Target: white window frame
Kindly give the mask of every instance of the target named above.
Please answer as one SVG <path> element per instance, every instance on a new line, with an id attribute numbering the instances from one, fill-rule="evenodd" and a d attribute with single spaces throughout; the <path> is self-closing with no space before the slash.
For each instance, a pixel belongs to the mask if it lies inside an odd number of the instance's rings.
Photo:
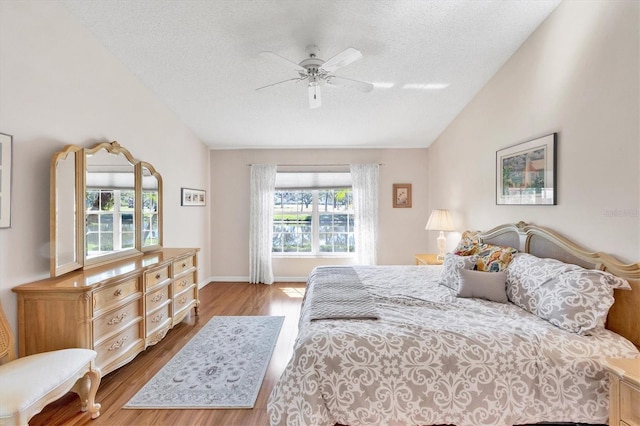
<path id="1" fill-rule="evenodd" d="M 330 190 L 337 191 L 344 188 L 307 188 L 303 189 L 276 189 L 276 193 L 288 191 L 290 192 L 299 191 L 299 192 L 308 191 L 312 192 L 311 227 L 311 243 L 312 250 L 309 252 L 292 252 L 274 251 L 272 246 L 272 256 L 279 258 L 302 258 L 306 257 L 319 258 L 352 258 L 356 256 L 357 246 L 353 252 L 324 252 L 320 251 L 320 220 L 319 197 L 319 192 L 325 190 Z M 345 212 L 355 219 L 354 210 Z M 355 237 L 355 228 L 356 224 L 354 222 L 354 226 L 350 233 Z M 353 198 L 353 190 L 349 187 L 352 196 Z M 273 225 L 275 226 L 275 220 Z"/>
<path id="2" fill-rule="evenodd" d="M 103 192 L 113 192 L 114 202 L 113 210 L 90 210 L 85 207 L 85 216 L 90 215 L 98 215 L 98 231 L 92 231 L 91 234 L 98 234 L 98 250 L 90 251 L 85 247 L 88 256 L 98 256 L 106 252 L 101 250 L 100 251 L 102 236 L 108 234 L 112 234 L 113 246 L 112 250 L 106 251 L 118 250 L 122 250 L 122 234 L 132 234 L 134 245 L 128 248 L 135 248 L 135 211 L 121 211 L 121 190 L 117 189 L 109 189 L 103 188 L 97 189 L 87 188 L 87 192 L 98 192 L 99 194 Z M 122 214 L 131 214 L 133 218 L 134 229 L 130 231 L 122 231 Z M 113 215 L 112 231 L 103 231 L 99 228 L 102 221 L 102 216 Z"/>

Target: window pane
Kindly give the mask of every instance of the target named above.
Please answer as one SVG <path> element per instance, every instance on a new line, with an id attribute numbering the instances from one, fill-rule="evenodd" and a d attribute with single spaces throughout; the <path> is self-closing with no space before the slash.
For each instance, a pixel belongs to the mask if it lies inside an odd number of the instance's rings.
<path id="1" fill-rule="evenodd" d="M 113 191 L 100 191 L 100 210 L 105 211 L 112 211 L 115 203 L 115 200 Z"/>
<path id="2" fill-rule="evenodd" d="M 143 197 L 142 202 L 142 206 L 144 211 L 151 212 L 157 212 L 158 208 L 157 201 L 158 195 L 158 191 L 143 191 L 142 196 Z"/>
<path id="3" fill-rule="evenodd" d="M 97 191 L 87 191 L 86 194 L 86 209 L 89 210 L 99 210 L 99 192 Z"/>
<path id="4" fill-rule="evenodd" d="M 101 234 L 100 243 L 100 251 L 112 251 L 113 249 L 113 235 L 109 233 L 110 234 Z"/>
<path id="5" fill-rule="evenodd" d="M 134 225 L 133 214 L 123 214 L 121 215 L 122 225 L 122 229 L 120 229 L 124 232 L 130 231 L 134 231 L 135 229 Z"/>
<path id="6" fill-rule="evenodd" d="M 134 191 L 121 191 L 120 194 L 120 210 L 123 211 L 133 211 L 134 209 Z"/>
<path id="7" fill-rule="evenodd" d="M 128 232 L 122 234 L 122 248 L 133 248 L 134 246 L 134 234 L 132 233 L 128 233 Z"/>
<path id="8" fill-rule="evenodd" d="M 86 237 L 86 249 L 89 254 L 98 250 L 99 244 L 99 234 L 95 233 L 88 233 Z"/>
<path id="9" fill-rule="evenodd" d="M 102 232 L 109 231 L 113 231 L 113 215 L 111 214 L 104 214 L 100 215 L 100 231 Z"/>
<path id="10" fill-rule="evenodd" d="M 86 217 L 86 222 L 87 232 L 97 232 L 99 228 L 99 215 L 95 214 L 87 214 Z"/>

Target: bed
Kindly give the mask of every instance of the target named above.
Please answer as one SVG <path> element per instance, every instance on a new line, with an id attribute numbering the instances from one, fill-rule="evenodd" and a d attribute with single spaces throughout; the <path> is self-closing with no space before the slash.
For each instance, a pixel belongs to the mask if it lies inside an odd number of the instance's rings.
<path id="1" fill-rule="evenodd" d="M 521 222 L 499 226 L 487 232 L 466 232 L 462 237 L 485 247 L 512 247 L 513 261 L 501 271 L 484 272 L 481 279 L 500 280 L 497 275 L 504 274 L 503 288 L 509 300 L 489 301 L 464 286 L 476 272 L 459 271 L 458 289 L 445 285 L 452 263 L 447 260 L 444 266 L 381 266 L 317 267 L 310 275 L 303 304 L 293 355 L 271 394 L 268 405 L 271 425 L 432 425 L 436 424 L 475 425 L 509 425 L 551 422 L 605 424 L 608 418 L 608 379 L 600 360 L 606 357 L 640 358 L 640 270 L 640 263 L 626 265 L 605 254 L 586 251 L 553 231 Z M 536 304 L 527 298 L 529 276 L 541 277 L 540 269 L 574 279 L 573 284 L 585 282 L 584 276 L 594 277 L 580 292 L 564 299 L 562 315 L 551 309 L 549 290 Z M 597 297 L 595 311 L 605 313 L 588 318 L 576 309 L 584 297 Z M 494 284 L 483 284 L 483 288 L 496 288 Z M 450 256 L 458 261 L 468 256 Z"/>

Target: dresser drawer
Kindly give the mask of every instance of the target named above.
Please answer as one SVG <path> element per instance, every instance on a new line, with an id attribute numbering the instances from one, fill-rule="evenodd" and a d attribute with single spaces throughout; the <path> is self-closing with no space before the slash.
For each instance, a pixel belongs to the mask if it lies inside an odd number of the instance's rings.
<path id="1" fill-rule="evenodd" d="M 195 263 L 194 258 L 194 256 L 190 256 L 178 260 L 174 262 L 173 263 L 173 275 L 174 277 L 183 272 L 193 267 Z"/>
<path id="2" fill-rule="evenodd" d="M 157 330 L 168 324 L 171 320 L 171 305 L 170 301 L 166 301 L 166 303 L 161 307 L 152 312 L 147 314 L 146 319 L 146 336 L 148 337 Z"/>
<path id="3" fill-rule="evenodd" d="M 129 323 L 137 318 L 141 317 L 140 299 L 136 299 L 113 311 L 106 313 L 94 320 L 93 329 L 94 342 L 98 342 L 108 335 L 116 332 L 122 329 Z"/>
<path id="4" fill-rule="evenodd" d="M 195 272 L 192 272 L 177 278 L 174 281 L 173 288 L 174 294 L 180 293 L 188 288 L 195 283 Z"/>
<path id="5" fill-rule="evenodd" d="M 169 282 L 165 286 L 161 287 L 146 295 L 146 311 L 147 313 L 151 312 L 170 300 L 170 296 L 169 291 L 170 291 Z"/>
<path id="6" fill-rule="evenodd" d="M 93 300 L 94 312 L 96 312 L 116 305 L 123 300 L 136 293 L 140 292 L 139 280 L 137 277 L 106 288 L 99 290 L 94 293 Z"/>
<path id="7" fill-rule="evenodd" d="M 621 380 L 619 389 L 620 397 L 620 419 L 627 424 L 631 426 L 640 426 L 640 389 L 637 388 Z"/>
<path id="8" fill-rule="evenodd" d="M 169 279 L 169 267 L 167 264 L 166 266 L 152 270 L 146 271 L 144 275 L 145 279 L 145 288 L 149 289 Z"/>
<path id="9" fill-rule="evenodd" d="M 142 341 L 141 324 L 142 326 L 142 318 L 132 324 L 120 333 L 102 342 L 94 348 L 98 354 L 96 360 L 96 365 L 100 368 L 120 358 L 130 356 L 132 351 L 137 351 L 136 345 Z"/>
<path id="10" fill-rule="evenodd" d="M 194 285 L 186 291 L 175 295 L 173 300 L 174 306 L 174 316 L 179 312 L 189 307 L 196 299 L 196 293 L 197 287 Z"/>

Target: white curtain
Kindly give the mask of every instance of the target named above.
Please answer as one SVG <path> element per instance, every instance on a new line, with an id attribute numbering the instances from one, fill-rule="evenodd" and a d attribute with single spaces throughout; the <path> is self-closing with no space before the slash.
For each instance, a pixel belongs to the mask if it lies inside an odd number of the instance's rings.
<path id="1" fill-rule="evenodd" d="M 378 208 L 379 164 L 351 164 L 350 169 L 352 178 L 355 221 L 355 241 L 357 257 L 357 263 L 365 265 L 375 265 L 377 262 L 377 240 Z"/>
<path id="2" fill-rule="evenodd" d="M 275 194 L 275 184 L 277 169 L 277 165 L 262 164 L 251 166 L 250 201 L 250 234 L 249 241 L 250 247 L 249 251 L 250 261 L 249 282 L 256 283 L 272 284 L 274 280 L 272 266 L 273 207 L 273 202 Z"/>

